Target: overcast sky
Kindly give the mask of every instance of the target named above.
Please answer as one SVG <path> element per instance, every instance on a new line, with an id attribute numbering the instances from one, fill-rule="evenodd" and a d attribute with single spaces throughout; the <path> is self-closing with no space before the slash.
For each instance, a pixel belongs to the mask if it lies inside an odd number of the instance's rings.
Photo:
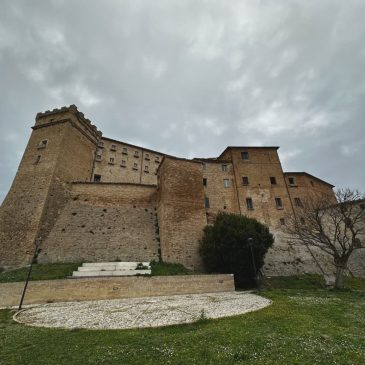
<path id="1" fill-rule="evenodd" d="M 239 0 L 206 1 L 150 0 L 112 1 L 12 0 L 1 2 L 0 23 L 0 202 L 4 198 L 13 179 L 30 134 L 36 112 L 74 103 L 106 136 L 183 157 L 215 157 L 228 145 L 278 145 L 284 171 L 306 171 L 340 187 L 365 189 L 365 0 L 293 0 L 289 1 Z"/>

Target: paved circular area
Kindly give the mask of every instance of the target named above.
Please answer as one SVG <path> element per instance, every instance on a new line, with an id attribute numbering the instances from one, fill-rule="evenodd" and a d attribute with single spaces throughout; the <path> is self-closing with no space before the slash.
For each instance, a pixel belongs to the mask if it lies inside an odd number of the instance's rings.
<path id="1" fill-rule="evenodd" d="M 270 300 L 256 295 L 244 292 L 230 292 L 224 293 L 198 294 L 122 299 L 79 302 L 55 303 L 42 305 L 26 309 L 18 313 L 15 318 L 19 322 L 29 325 L 42 327 L 65 328 L 113 329 L 153 327 L 195 322 L 201 318 L 218 318 L 242 314 L 263 308 L 271 304 Z"/>

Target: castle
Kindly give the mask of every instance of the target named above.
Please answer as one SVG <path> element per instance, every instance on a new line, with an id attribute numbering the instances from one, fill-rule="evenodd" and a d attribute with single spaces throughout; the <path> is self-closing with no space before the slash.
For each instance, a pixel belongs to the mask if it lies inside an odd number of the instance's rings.
<path id="1" fill-rule="evenodd" d="M 320 252 L 313 253 L 288 244 L 282 233 L 285 217 L 300 209 L 303 199 L 313 194 L 326 194 L 330 200 L 335 199 L 332 185 L 305 172 L 283 172 L 277 151 L 279 147 L 228 147 L 216 158 L 183 159 L 104 137 L 75 105 L 37 114 L 32 133 L 11 188 L 0 209 L 0 267 L 22 266 L 29 263 L 34 247 L 34 239 L 41 237 L 41 251 L 37 262 L 134 261 L 163 260 L 167 262 L 178 262 L 192 268 L 200 268 L 199 242 L 204 226 L 212 221 L 219 211 L 233 212 L 255 218 L 269 226 L 276 237 L 276 241 L 266 258 L 265 269 L 268 274 L 293 274 L 303 272 L 317 272 L 316 260 L 322 260 Z"/>

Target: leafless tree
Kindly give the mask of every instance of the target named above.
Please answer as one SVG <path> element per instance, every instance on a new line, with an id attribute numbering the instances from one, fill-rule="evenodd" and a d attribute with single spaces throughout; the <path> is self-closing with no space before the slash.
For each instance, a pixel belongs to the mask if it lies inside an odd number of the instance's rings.
<path id="1" fill-rule="evenodd" d="M 294 216 L 287 218 L 286 231 L 289 235 L 290 242 L 310 247 L 315 247 L 332 256 L 336 270 L 335 283 L 335 287 L 339 288 L 343 287 L 343 275 L 348 266 L 348 261 L 353 251 L 361 248 L 365 248 L 365 195 L 356 190 L 348 189 L 342 189 L 335 193 L 337 201 L 335 204 L 328 197 L 320 196 L 313 197 L 302 202 L 302 206 L 296 210 Z"/>

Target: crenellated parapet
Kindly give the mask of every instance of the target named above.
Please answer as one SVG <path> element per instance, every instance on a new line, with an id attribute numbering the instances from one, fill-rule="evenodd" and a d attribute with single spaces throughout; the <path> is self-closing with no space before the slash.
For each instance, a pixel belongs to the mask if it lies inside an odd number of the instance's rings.
<path id="1" fill-rule="evenodd" d="M 45 111 L 46 112 L 37 113 L 35 126 L 32 128 L 35 129 L 41 128 L 52 125 L 69 122 L 75 127 L 88 136 L 94 143 L 98 143 L 102 137 L 102 133 L 89 119 L 85 117 L 84 113 L 78 111 L 77 106 L 73 104 L 72 105 Z"/>

